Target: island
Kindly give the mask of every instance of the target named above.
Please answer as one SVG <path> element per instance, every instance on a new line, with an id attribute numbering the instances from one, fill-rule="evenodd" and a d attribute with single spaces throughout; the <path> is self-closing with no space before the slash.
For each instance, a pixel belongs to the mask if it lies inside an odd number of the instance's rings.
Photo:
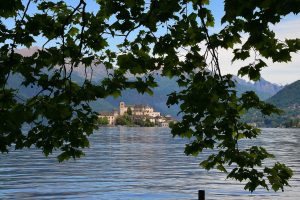
<path id="1" fill-rule="evenodd" d="M 119 110 L 114 110 L 110 112 L 100 112 L 98 118 L 98 124 L 104 126 L 102 125 L 114 126 L 118 125 L 131 126 L 154 127 L 154 126 L 161 127 L 169 127 L 169 125 L 175 123 L 176 121 L 172 116 L 168 115 L 164 116 L 159 112 L 155 111 L 154 108 L 148 105 L 126 105 L 125 102 L 120 102 L 119 105 Z"/>

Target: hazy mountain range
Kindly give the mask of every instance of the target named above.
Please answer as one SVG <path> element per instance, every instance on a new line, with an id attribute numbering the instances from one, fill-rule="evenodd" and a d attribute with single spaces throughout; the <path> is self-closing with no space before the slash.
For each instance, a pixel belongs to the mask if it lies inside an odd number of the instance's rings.
<path id="1" fill-rule="evenodd" d="M 142 95 L 134 90 L 127 90 L 122 92 L 122 96 L 116 99 L 112 97 L 96 101 L 91 103 L 92 107 L 97 111 L 111 110 L 118 107 L 120 101 L 123 101 L 128 104 L 147 104 L 153 106 L 156 110 L 161 112 L 164 114 L 170 114 L 175 117 L 179 110 L 179 106 L 174 106 L 170 108 L 166 107 L 167 95 L 174 91 L 179 90 L 175 79 L 170 79 L 166 77 L 162 77 L 156 74 L 155 78 L 159 86 L 153 90 L 154 94 L 153 96 L 146 94 Z M 284 87 L 267 81 L 263 79 L 257 82 L 248 82 L 240 78 L 235 76 L 234 79 L 236 82 L 238 94 L 247 91 L 255 91 L 261 99 L 265 100 L 269 98 L 275 94 Z M 22 80 L 21 76 L 17 75 L 13 75 L 9 81 L 9 85 L 15 88 L 20 90 L 20 93 L 24 98 L 29 97 L 37 93 L 38 88 L 34 87 L 19 87 Z M 94 82 L 98 82 L 102 79 L 107 76 L 107 72 L 103 65 L 98 65 L 93 67 L 93 70 L 89 69 L 87 71 L 88 77 L 91 77 Z M 83 82 L 85 76 L 85 72 L 84 67 L 74 68 L 72 80 L 76 82 Z M 36 47 L 29 50 L 25 49 L 18 50 L 19 53 L 23 55 L 28 56 L 35 52 L 38 48 Z"/>
<path id="2" fill-rule="evenodd" d="M 120 101 L 124 101 L 128 104 L 147 104 L 153 106 L 157 110 L 165 114 L 169 114 L 175 117 L 179 111 L 179 106 L 173 106 L 169 108 L 166 105 L 167 95 L 174 91 L 179 91 L 175 78 L 171 79 L 157 75 L 155 75 L 155 79 L 158 83 L 158 87 L 153 89 L 154 94 L 151 96 L 147 94 L 140 94 L 134 90 L 127 90 L 123 91 L 121 97 L 115 99 L 112 97 L 102 100 L 100 100 L 91 104 L 95 110 L 100 111 L 108 110 L 117 109 Z M 255 91 L 262 100 L 266 100 L 275 94 L 284 87 L 267 81 L 262 78 L 260 81 L 254 82 L 249 82 L 242 79 L 234 75 L 234 79 L 236 82 L 237 90 L 239 94 L 248 91 Z M 97 82 L 106 77 L 107 73 L 103 65 L 99 65 L 93 68 L 93 76 L 92 74 L 93 81 Z M 78 77 L 84 77 L 85 73 L 82 68 L 76 68 L 74 75 L 76 78 L 78 81 Z"/>
<path id="3" fill-rule="evenodd" d="M 134 90 L 127 90 L 123 91 L 121 96 L 116 99 L 112 97 L 96 101 L 91 103 L 92 107 L 97 111 L 106 111 L 118 108 L 119 102 L 122 101 L 126 102 L 126 104 L 147 104 L 153 106 L 156 110 L 161 112 L 165 114 L 169 114 L 175 117 L 179 110 L 179 106 L 173 106 L 170 108 L 166 107 L 167 95 L 174 91 L 178 91 L 180 87 L 178 87 L 175 79 L 170 79 L 166 77 L 162 77 L 156 74 L 155 79 L 158 83 L 158 87 L 153 89 L 154 94 L 151 96 L 147 94 L 140 94 Z M 235 80 L 237 84 L 237 90 L 239 94 L 246 91 L 255 91 L 261 99 L 265 100 L 280 91 L 283 87 L 276 84 L 271 83 L 263 79 L 259 81 L 254 83 L 248 82 L 235 76 Z M 20 87 L 22 79 L 20 75 L 13 75 L 9 80 L 9 85 L 14 88 L 20 90 L 20 93 L 23 98 L 26 98 L 34 95 L 38 92 L 38 88 L 34 87 Z M 71 79 L 77 82 L 82 82 L 84 79 L 83 75 L 75 71 Z M 97 82 L 105 76 L 101 74 L 101 77 L 96 77 L 92 80 L 97 80 Z"/>
<path id="4" fill-rule="evenodd" d="M 247 91 L 252 90 L 250 91 L 255 91 L 258 96 L 263 100 L 265 100 L 271 97 L 283 88 L 285 86 L 283 86 L 269 82 L 262 78 L 261 77 L 260 81 L 254 82 L 248 82 L 244 80 L 237 77 L 235 77 L 235 79 L 237 82 L 237 91 L 241 93 Z"/>

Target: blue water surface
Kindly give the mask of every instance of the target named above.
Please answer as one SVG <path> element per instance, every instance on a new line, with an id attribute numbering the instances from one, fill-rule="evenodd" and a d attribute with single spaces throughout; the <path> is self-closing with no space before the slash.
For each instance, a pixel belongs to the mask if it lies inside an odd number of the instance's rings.
<path id="1" fill-rule="evenodd" d="M 42 155 L 41 151 L 33 148 L 28 150 L 12 151 L 8 154 L 2 154 L 0 158 L 0 199 L 101 199 L 105 200 L 109 199 L 134 200 L 143 199 L 148 200 L 170 200 L 197 199 L 197 190 L 206 190 L 206 199 L 238 200 L 261 199 L 271 200 L 276 199 L 296 200 L 300 195 L 300 129 L 264 129 L 261 137 L 252 144 L 265 146 L 268 150 L 276 155 L 276 159 L 285 163 L 294 170 L 294 178 L 290 181 L 291 187 L 286 188 L 285 192 L 268 192 L 259 188 L 254 194 L 243 190 L 244 184 L 233 180 L 226 180 L 226 175 L 213 170 L 208 172 L 199 168 L 199 164 L 206 153 L 198 157 L 189 157 L 184 154 L 184 147 L 188 140 L 172 137 L 168 128 L 142 128 L 114 127 L 112 128 L 102 128 L 90 137 L 91 147 L 85 150 L 86 156 L 80 159 L 59 163 L 55 157 L 57 153 L 46 158 Z M 268 160 L 270 164 L 275 162 L 276 160 Z M 245 143 L 241 145 L 250 145 Z"/>

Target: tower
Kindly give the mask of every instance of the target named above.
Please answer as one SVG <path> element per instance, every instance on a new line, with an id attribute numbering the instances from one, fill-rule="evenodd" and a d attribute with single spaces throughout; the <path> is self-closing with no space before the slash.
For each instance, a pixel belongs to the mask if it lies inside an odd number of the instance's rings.
<path id="1" fill-rule="evenodd" d="M 119 107 L 119 109 L 120 115 L 124 115 L 124 114 L 126 111 L 126 107 L 124 102 L 120 102 Z"/>

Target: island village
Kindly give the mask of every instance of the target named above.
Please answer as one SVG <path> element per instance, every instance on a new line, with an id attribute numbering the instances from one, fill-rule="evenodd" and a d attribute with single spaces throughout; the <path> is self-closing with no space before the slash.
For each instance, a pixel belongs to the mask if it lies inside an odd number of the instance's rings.
<path id="1" fill-rule="evenodd" d="M 110 112 L 100 112 L 99 117 L 100 120 L 105 120 L 106 123 L 102 123 L 111 126 L 120 125 L 130 125 L 145 126 L 149 126 L 168 127 L 170 123 L 173 123 L 177 121 L 174 119 L 169 115 L 163 116 L 160 112 L 156 112 L 153 107 L 152 107 L 148 105 L 125 105 L 125 102 L 120 102 L 119 105 L 119 110 L 114 110 Z M 127 122 L 130 121 L 130 123 L 129 124 L 125 123 Z"/>

